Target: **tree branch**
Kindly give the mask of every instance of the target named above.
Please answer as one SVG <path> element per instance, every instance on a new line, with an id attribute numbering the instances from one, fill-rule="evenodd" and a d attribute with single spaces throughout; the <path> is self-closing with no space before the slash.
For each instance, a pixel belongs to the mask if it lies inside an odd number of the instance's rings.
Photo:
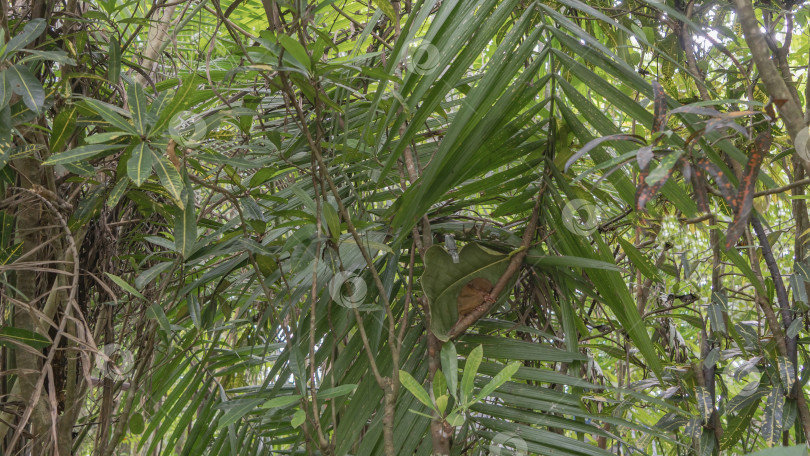
<path id="1" fill-rule="evenodd" d="M 802 129 L 806 128 L 801 108 L 797 105 L 791 92 L 771 58 L 771 53 L 757 21 L 751 0 L 734 0 L 736 11 L 752 56 L 766 89 L 771 98 L 780 102 L 777 106 L 778 111 L 785 123 L 791 137 L 794 141 Z M 801 160 L 806 170 L 810 171 L 810 162 Z"/>
<path id="2" fill-rule="evenodd" d="M 754 215 L 751 219 L 751 224 L 761 245 L 763 257 L 771 274 L 776 294 L 782 313 L 782 322 L 784 330 L 788 329 L 793 320 L 788 300 L 787 292 L 765 231 L 758 217 Z M 789 337 L 786 333 L 782 335 L 781 331 L 776 331 L 776 328 L 772 328 L 774 335 L 778 334 L 784 338 L 785 349 L 787 358 L 793 363 L 796 377 L 793 387 L 789 394 L 798 401 L 798 410 L 803 429 L 806 437 L 810 438 L 810 412 L 804 399 L 803 391 L 799 386 L 800 382 L 797 355 L 797 337 Z"/>

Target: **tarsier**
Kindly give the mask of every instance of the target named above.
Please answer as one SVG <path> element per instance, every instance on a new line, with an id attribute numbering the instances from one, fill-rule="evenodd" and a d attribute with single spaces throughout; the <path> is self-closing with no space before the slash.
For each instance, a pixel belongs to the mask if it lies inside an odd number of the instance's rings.
<path id="1" fill-rule="evenodd" d="M 493 284 L 486 278 L 477 277 L 468 282 L 461 290 L 457 298 L 457 306 L 459 319 L 473 312 L 475 308 L 484 303 L 485 299 L 493 289 Z"/>

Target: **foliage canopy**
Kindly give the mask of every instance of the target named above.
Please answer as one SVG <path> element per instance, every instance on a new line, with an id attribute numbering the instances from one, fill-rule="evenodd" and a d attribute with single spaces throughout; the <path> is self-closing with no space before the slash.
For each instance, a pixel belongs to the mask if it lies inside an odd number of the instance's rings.
<path id="1" fill-rule="evenodd" d="M 810 375 L 806 332 L 810 302 L 806 187 L 810 182 L 809 5 L 799 1 L 603 0 L 463 0 L 369 1 L 207 0 L 146 2 L 0 1 L 0 338 L 0 446 L 4 454 L 167 455 L 230 454 L 429 455 L 522 454 L 598 456 L 612 454 L 805 454 L 810 427 L 805 391 Z"/>

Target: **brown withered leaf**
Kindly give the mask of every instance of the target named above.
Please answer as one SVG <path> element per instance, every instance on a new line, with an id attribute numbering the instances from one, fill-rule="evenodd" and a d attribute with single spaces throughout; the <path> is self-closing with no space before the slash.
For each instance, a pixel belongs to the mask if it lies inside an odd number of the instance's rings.
<path id="1" fill-rule="evenodd" d="M 652 81 L 654 108 L 654 116 L 652 128 L 651 132 L 663 131 L 666 125 L 667 113 L 666 94 L 662 86 L 656 79 Z"/>
<path id="2" fill-rule="evenodd" d="M 181 168 L 181 164 L 176 153 L 176 149 L 177 143 L 172 139 L 170 139 L 167 146 L 167 156 L 171 162 L 179 172 Z"/>
<path id="3" fill-rule="evenodd" d="M 772 123 L 776 118 L 776 113 L 773 106 L 774 106 L 773 100 L 770 100 L 768 104 L 766 105 L 764 109 L 766 114 L 769 118 L 769 119 Z"/>
<path id="4" fill-rule="evenodd" d="M 708 159 L 706 158 L 700 158 L 695 161 L 695 169 L 701 171 L 701 176 L 706 176 L 706 173 L 713 178 L 725 201 L 732 209 L 736 211 L 736 189 L 722 170 Z"/>
<path id="5" fill-rule="evenodd" d="M 659 167 L 651 172 L 648 168 L 643 169 L 639 176 L 639 181 L 636 196 L 636 209 L 639 211 L 644 211 L 647 203 L 653 199 L 667 181 L 673 174 L 676 163 L 684 163 L 685 159 L 674 154 L 666 156 L 660 163 Z"/>
<path id="6" fill-rule="evenodd" d="M 708 213 L 709 211 L 708 195 L 706 187 L 707 178 L 705 169 L 695 165 L 692 169 L 691 178 L 694 190 L 695 199 L 697 203 L 699 211 L 703 213 Z"/>
<path id="7" fill-rule="evenodd" d="M 484 303 L 485 298 L 493 288 L 493 284 L 487 278 L 477 277 L 468 282 L 461 290 L 457 298 L 458 313 L 460 318 L 472 312 L 475 308 Z"/>
<path id="8" fill-rule="evenodd" d="M 749 217 L 753 207 L 753 199 L 756 183 L 761 165 L 765 157 L 768 153 L 772 142 L 772 136 L 769 129 L 760 133 L 756 138 L 740 184 L 734 207 L 735 211 L 735 215 L 734 220 L 728 229 L 726 237 L 726 250 L 732 247 L 742 235 L 744 230 L 748 223 Z"/>

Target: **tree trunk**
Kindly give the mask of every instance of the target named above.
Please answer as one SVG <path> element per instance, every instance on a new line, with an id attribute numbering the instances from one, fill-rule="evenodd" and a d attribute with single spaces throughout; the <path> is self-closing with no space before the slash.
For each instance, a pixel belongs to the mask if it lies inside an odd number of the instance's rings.
<path id="1" fill-rule="evenodd" d="M 31 428 L 30 433 L 37 437 L 46 435 L 49 428 L 49 411 L 46 402 L 40 397 L 34 397 L 35 387 L 42 369 L 41 357 L 21 348 L 13 350 L 16 358 L 16 366 L 18 371 L 19 395 L 11 400 L 23 401 L 26 407 L 34 407 L 30 422 Z M 14 306 L 14 327 L 35 332 L 40 332 L 39 318 L 35 317 L 33 310 L 42 310 L 36 298 L 40 295 L 38 288 L 38 271 L 18 269 L 16 273 L 16 283 L 18 304 Z M 42 251 L 36 252 L 41 243 L 41 233 L 43 206 L 37 199 L 30 203 L 18 206 L 17 219 L 16 242 L 22 243 L 21 256 L 31 255 L 27 261 L 37 262 L 43 259 Z M 27 157 L 13 161 L 19 176 L 19 186 L 30 189 L 42 182 L 42 169 L 34 158 Z M 33 454 L 44 454 L 43 441 L 36 441 L 33 448 Z"/>

